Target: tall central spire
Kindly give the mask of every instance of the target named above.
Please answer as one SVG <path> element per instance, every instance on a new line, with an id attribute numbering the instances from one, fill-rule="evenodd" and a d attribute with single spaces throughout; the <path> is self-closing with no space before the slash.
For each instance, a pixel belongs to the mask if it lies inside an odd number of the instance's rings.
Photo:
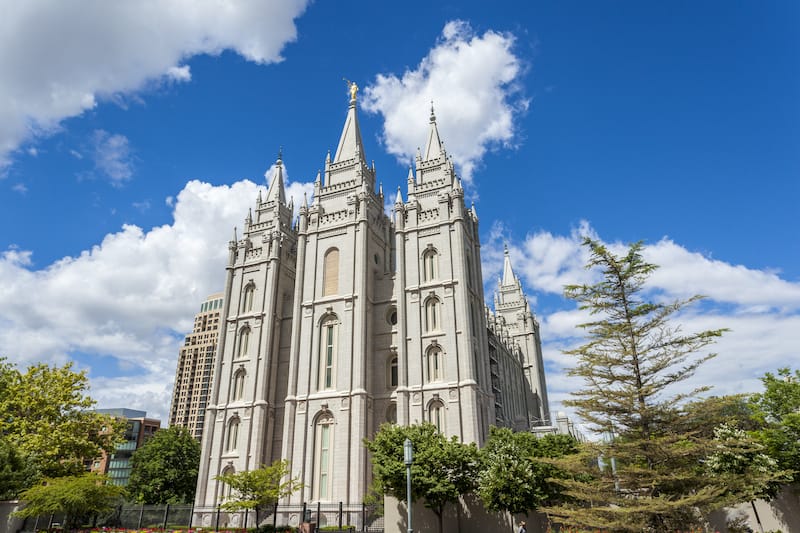
<path id="1" fill-rule="evenodd" d="M 364 153 L 362 139 L 359 126 L 356 107 L 358 86 L 353 82 L 348 82 L 350 99 L 347 117 L 343 129 L 333 162 L 336 163 L 358 157 L 364 161 Z"/>

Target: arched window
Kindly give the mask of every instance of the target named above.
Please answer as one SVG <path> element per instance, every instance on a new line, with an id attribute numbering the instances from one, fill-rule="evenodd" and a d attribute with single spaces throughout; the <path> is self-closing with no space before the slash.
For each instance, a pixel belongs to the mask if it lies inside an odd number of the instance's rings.
<path id="1" fill-rule="evenodd" d="M 386 410 L 386 414 L 385 418 L 387 423 L 393 424 L 397 424 L 397 411 L 395 403 L 390 403 Z"/>
<path id="2" fill-rule="evenodd" d="M 248 353 L 248 349 L 249 341 L 250 330 L 248 327 L 244 327 L 240 332 L 239 344 L 238 351 L 238 357 L 241 358 L 245 357 Z"/>
<path id="3" fill-rule="evenodd" d="M 334 316 L 330 316 L 322 322 L 320 333 L 320 344 L 319 367 L 317 390 L 332 389 L 335 385 L 335 375 L 337 348 L 338 319 Z"/>
<path id="4" fill-rule="evenodd" d="M 255 288 L 254 284 L 250 283 L 245 287 L 242 302 L 242 312 L 250 312 L 253 308 L 253 304 Z"/>
<path id="5" fill-rule="evenodd" d="M 225 451 L 230 452 L 235 451 L 237 448 L 238 435 L 239 427 L 239 418 L 233 418 L 229 423 L 225 446 Z"/>
<path id="6" fill-rule="evenodd" d="M 424 281 L 431 281 L 437 279 L 438 275 L 438 259 L 436 251 L 433 249 L 428 249 L 423 255 L 423 265 Z"/>
<path id="7" fill-rule="evenodd" d="M 442 381 L 444 377 L 444 364 L 442 351 L 439 346 L 433 346 L 428 349 L 426 356 L 427 381 L 430 382 Z"/>
<path id="8" fill-rule="evenodd" d="M 324 257 L 323 284 L 323 296 L 334 295 L 338 294 L 339 290 L 338 284 L 339 278 L 339 250 L 335 248 L 331 248 L 326 253 Z"/>
<path id="9" fill-rule="evenodd" d="M 394 388 L 398 386 L 398 360 L 397 356 L 393 356 L 389 361 L 388 368 L 388 384 L 389 388 Z"/>
<path id="10" fill-rule="evenodd" d="M 432 297 L 425 301 L 425 331 L 427 332 L 438 331 L 440 327 L 440 316 L 439 301 L 436 297 Z"/>
<path id="11" fill-rule="evenodd" d="M 233 384 L 232 400 L 237 401 L 242 399 L 244 394 L 245 374 L 245 370 L 241 369 L 235 373 Z"/>
<path id="12" fill-rule="evenodd" d="M 220 492 L 223 501 L 231 498 L 232 492 L 232 487 L 229 485 L 223 482 L 220 488 Z M 235 470 L 233 466 L 228 466 L 222 471 L 222 475 L 225 476 L 230 475 L 235 473 Z"/>
<path id="13" fill-rule="evenodd" d="M 436 426 L 437 430 L 441 433 L 445 433 L 445 425 L 444 406 L 441 400 L 437 399 L 430 403 L 428 410 L 428 421 Z"/>
<path id="14" fill-rule="evenodd" d="M 328 415 L 323 415 L 317 420 L 315 430 L 315 448 L 314 493 L 315 499 L 324 501 L 331 499 L 331 468 L 333 461 L 333 435 L 334 421 L 332 416 Z"/>

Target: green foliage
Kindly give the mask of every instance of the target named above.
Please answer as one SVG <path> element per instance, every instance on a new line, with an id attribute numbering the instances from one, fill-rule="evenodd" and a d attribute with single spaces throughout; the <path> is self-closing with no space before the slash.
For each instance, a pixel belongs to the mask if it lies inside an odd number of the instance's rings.
<path id="1" fill-rule="evenodd" d="M 570 374 L 584 379 L 584 385 L 566 404 L 575 407 L 578 414 L 608 439 L 583 446 L 579 453 L 554 461 L 573 475 L 559 481 L 567 498 L 563 503 L 544 508 L 555 520 L 573 526 L 628 531 L 667 531 L 699 525 L 701 513 L 746 500 L 763 489 L 770 476 L 751 479 L 751 485 L 726 486 L 731 477 L 720 472 L 712 474 L 701 465 L 721 449 L 702 424 L 711 420 L 716 424 L 728 416 L 736 417 L 743 408 L 740 401 L 727 399 L 714 404 L 714 413 L 700 411 L 697 405 L 681 406 L 707 388 L 703 387 L 684 393 L 669 393 L 672 386 L 689 378 L 701 364 L 715 355 L 698 353 L 726 331 L 721 329 L 685 334 L 670 323 L 673 316 L 701 297 L 670 303 L 653 302 L 645 298 L 645 283 L 657 266 L 643 261 L 640 242 L 630 246 L 626 254 L 618 257 L 601 244 L 586 238 L 584 243 L 590 250 L 589 269 L 599 269 L 602 279 L 593 285 L 569 285 L 564 292 L 593 316 L 592 321 L 579 326 L 587 332 L 586 343 L 566 353 L 577 357 Z M 737 446 L 735 440 L 724 444 L 730 452 Z M 748 442 L 741 442 L 742 450 L 750 450 Z"/>
<path id="2" fill-rule="evenodd" d="M 134 453 L 131 459 L 132 470 L 127 488 L 129 494 L 134 501 L 147 504 L 188 503 L 193 501 L 196 487 L 200 457 L 200 445 L 186 428 L 174 426 L 159 431 Z"/>
<path id="3" fill-rule="evenodd" d="M 303 487 L 298 478 L 291 478 L 288 460 L 275 461 L 272 465 L 262 465 L 259 469 L 225 474 L 215 477 L 233 490 L 231 496 L 222 506 L 225 510 L 234 511 L 253 509 L 256 513 L 256 521 L 258 525 L 260 512 L 274 505 L 278 500 L 292 494 Z"/>
<path id="4" fill-rule="evenodd" d="M 111 451 L 120 434 L 121 426 L 110 417 L 90 411 L 95 402 L 87 395 L 88 383 L 86 372 L 73 372 L 71 362 L 59 368 L 42 364 L 32 365 L 23 373 L 4 361 L 0 367 L 0 412 L 3 416 L 0 420 L 0 433 L 11 447 L 44 477 L 58 477 L 68 475 L 76 475 L 84 471 L 84 461 L 99 457 L 103 450 Z"/>
<path id="5" fill-rule="evenodd" d="M 780 488 L 780 483 L 790 480 L 789 472 L 780 472 L 777 461 L 766 454 L 764 446 L 757 442 L 743 430 L 723 424 L 714 429 L 714 452 L 706 459 L 704 466 L 709 475 L 719 478 L 719 483 L 727 488 L 728 492 L 734 494 L 737 500 L 743 497 L 751 501 L 759 498 L 768 499 L 775 496 Z"/>
<path id="6" fill-rule="evenodd" d="M 43 482 L 28 489 L 21 494 L 20 499 L 26 501 L 26 506 L 14 515 L 21 517 L 35 517 L 40 515 L 59 514 L 65 514 L 64 530 L 71 530 L 94 515 L 108 513 L 113 509 L 125 492 L 123 488 L 118 486 L 107 484 L 108 480 L 106 476 L 102 476 L 92 473 L 85 473 L 78 476 L 69 476 L 53 479 L 48 479 Z"/>
<path id="7" fill-rule="evenodd" d="M 537 460 L 537 458 L 553 458 L 577 452 L 577 443 L 572 437 L 564 435 L 549 435 L 539 438 L 529 432 L 514 432 L 507 428 L 491 427 L 489 439 L 479 453 L 481 466 L 478 478 L 478 494 L 488 509 L 496 511 L 506 511 L 516 514 L 535 510 L 542 504 L 559 500 L 561 488 L 549 479 L 562 476 L 562 472 L 551 464 Z"/>
<path id="8" fill-rule="evenodd" d="M 457 501 L 460 495 L 470 492 L 475 488 L 478 469 L 478 453 L 475 444 L 460 444 L 454 436 L 450 441 L 441 434 L 433 424 L 425 423 L 420 425 L 406 426 L 383 424 L 372 440 L 365 440 L 365 444 L 372 456 L 374 482 L 384 493 L 392 495 L 402 501 L 406 501 L 406 467 L 404 461 L 403 445 L 407 437 L 411 440 L 414 451 L 413 463 L 411 469 L 412 500 L 423 499 L 425 506 L 433 510 L 439 519 L 440 531 L 442 515 L 445 505 Z"/>
<path id="9" fill-rule="evenodd" d="M 751 403 L 759 419 L 763 421 L 764 427 L 753 434 L 765 447 L 766 453 L 777 461 L 779 468 L 793 472 L 792 482 L 800 483 L 800 370 L 795 370 L 793 374 L 789 368 L 780 368 L 777 375 L 767 372 L 762 380 L 765 392 L 752 396 Z"/>
<path id="10" fill-rule="evenodd" d="M 10 444 L 4 437 L 0 436 L 0 500 L 8 500 L 15 499 L 21 491 L 33 484 L 37 478 L 38 474 L 34 466 L 30 464 L 20 455 L 15 447 Z"/>

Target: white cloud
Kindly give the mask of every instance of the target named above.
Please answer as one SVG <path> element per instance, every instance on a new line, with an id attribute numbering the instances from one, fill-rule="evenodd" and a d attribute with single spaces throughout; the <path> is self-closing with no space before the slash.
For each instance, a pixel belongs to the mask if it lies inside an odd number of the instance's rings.
<path id="1" fill-rule="evenodd" d="M 111 134 L 103 130 L 95 130 L 91 137 L 93 156 L 96 171 L 109 179 L 112 185 L 119 187 L 131 178 L 133 174 L 133 164 L 129 140 L 122 134 Z"/>
<path id="2" fill-rule="evenodd" d="M 196 54 L 217 54 L 229 48 L 250 61 L 264 63 L 280 61 L 282 48 L 297 37 L 294 21 L 305 9 L 308 0 L 251 0 L 221 3 L 213 0 L 195 0 L 115 2 L 35 0 L 22 2 L 4 2 L 0 26 L 0 168 L 10 163 L 10 156 L 25 140 L 54 131 L 63 119 L 79 115 L 103 100 L 141 89 L 150 82 L 159 80 L 186 81 L 191 79 L 189 68 L 181 63 Z"/>
<path id="3" fill-rule="evenodd" d="M 690 380 L 675 387 L 674 392 L 685 392 L 708 383 L 714 387 L 710 393 L 717 395 L 760 391 L 760 375 L 797 361 L 797 348 L 800 344 L 800 283 L 782 279 L 775 272 L 759 270 L 711 259 L 665 238 L 654 244 L 645 245 L 642 252 L 646 260 L 660 266 L 650 277 L 647 288 L 655 298 L 670 300 L 682 299 L 698 293 L 709 296 L 701 305 L 690 307 L 675 318 L 675 324 L 687 332 L 724 328 L 731 329 L 707 351 L 718 353 L 717 357 L 703 365 Z M 563 293 L 564 284 L 591 283 L 594 278 L 584 267 L 588 255 L 581 243 L 584 235 L 601 240 L 589 223 L 583 222 L 568 235 L 559 235 L 544 231 L 532 233 L 517 242 L 502 225 L 494 224 L 489 238 L 482 248 L 486 286 L 491 289 L 502 268 L 503 244 L 508 243 L 514 269 L 527 291 L 549 294 L 552 298 Z M 564 409 L 561 404 L 582 382 L 566 375 L 566 369 L 574 365 L 574 360 L 562 351 L 581 344 L 581 332 L 577 325 L 591 320 L 589 313 L 577 309 L 574 304 L 563 299 L 556 309 L 539 315 L 552 412 Z M 622 242 L 605 243 L 615 254 L 626 250 Z"/>
<path id="4" fill-rule="evenodd" d="M 388 152 L 411 164 L 418 148 L 426 141 L 430 103 L 434 102 L 440 134 L 466 182 L 470 183 L 474 172 L 488 149 L 496 145 L 512 145 L 515 137 L 515 115 L 525 112 L 529 102 L 522 96 L 518 84 L 524 66 L 513 50 L 514 38 L 511 34 L 489 31 L 477 36 L 468 23 L 456 20 L 447 23 L 438 42 L 414 70 L 406 70 L 401 77 L 391 74 L 381 74 L 364 90 L 363 109 L 382 114 L 385 120 L 382 136 Z"/>
<path id="5" fill-rule="evenodd" d="M 21 183 L 17 183 L 11 187 L 13 191 L 17 192 L 24 195 L 28 192 L 28 187 Z"/>
<path id="6" fill-rule="evenodd" d="M 92 369 L 93 396 L 105 407 L 125 406 L 145 409 L 152 415 L 166 417 L 179 346 L 183 336 L 191 329 L 194 314 L 205 297 L 222 289 L 228 242 L 234 225 L 241 225 L 243 214 L 256 203 L 257 185 L 245 179 L 230 186 L 214 186 L 197 181 L 190 181 L 175 199 L 174 223 L 146 230 L 127 224 L 120 231 L 107 235 L 101 243 L 75 257 L 66 257 L 40 270 L 32 270 L 32 252 L 11 248 L 0 254 L 0 343 L 4 354 L 21 365 L 40 361 L 60 363 L 75 355 L 81 366 Z M 131 368 L 130 375 L 117 379 L 104 367 Z"/>

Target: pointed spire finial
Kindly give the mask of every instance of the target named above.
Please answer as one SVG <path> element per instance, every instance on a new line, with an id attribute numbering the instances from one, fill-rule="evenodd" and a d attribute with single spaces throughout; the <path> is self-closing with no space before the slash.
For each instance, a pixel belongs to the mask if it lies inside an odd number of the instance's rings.
<path id="1" fill-rule="evenodd" d="M 509 252 L 507 243 L 504 243 L 504 255 L 507 256 L 509 255 Z"/>
<path id="2" fill-rule="evenodd" d="M 433 123 L 437 120 L 436 119 L 434 111 L 434 103 L 432 99 L 431 101 L 431 105 L 430 122 Z"/>
<path id="3" fill-rule="evenodd" d="M 282 162 L 282 146 L 279 146 L 278 158 L 277 159 L 276 164 L 281 164 Z"/>

